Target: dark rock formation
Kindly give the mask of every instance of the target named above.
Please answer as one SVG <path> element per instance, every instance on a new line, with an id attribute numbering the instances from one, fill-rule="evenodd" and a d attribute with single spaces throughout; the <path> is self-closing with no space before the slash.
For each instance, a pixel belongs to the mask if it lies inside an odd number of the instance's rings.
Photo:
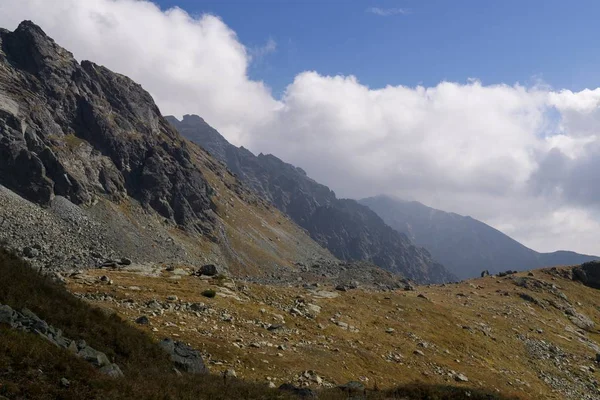
<path id="1" fill-rule="evenodd" d="M 13 32 L 0 29 L 0 183 L 38 204 L 47 205 L 54 196 L 63 196 L 76 204 L 92 204 L 98 195 L 116 200 L 130 196 L 167 219 L 192 231 L 207 233 L 213 230 L 214 219 L 211 189 L 200 171 L 193 165 L 187 145 L 161 115 L 151 96 L 138 84 L 101 66 L 85 61 L 79 64 L 69 52 L 59 46 L 33 23 L 25 21 Z"/>
<path id="2" fill-rule="evenodd" d="M 359 201 L 373 210 L 391 227 L 406 234 L 416 245 L 426 247 L 433 257 L 461 279 L 479 276 L 482 270 L 487 270 L 492 275 L 509 268 L 522 270 L 561 265 L 576 265 L 599 258 L 567 251 L 559 251 L 551 253 L 539 253 L 525 246 L 499 231 L 484 223 L 472 218 L 431 208 L 417 202 L 404 201 L 386 196 L 377 196 Z"/>
<path id="3" fill-rule="evenodd" d="M 389 271 L 402 274 L 411 279 L 421 283 L 445 282 L 455 279 L 441 264 L 434 262 L 427 251 L 412 244 L 406 235 L 397 232 L 389 226 L 370 209 L 353 200 L 338 199 L 333 191 L 309 178 L 303 170 L 286 163 L 274 156 L 260 154 L 256 156 L 243 147 L 239 148 L 231 144 L 200 117 L 187 115 L 181 122 L 173 117 L 166 117 L 184 137 L 202 146 L 216 158 L 225 163 L 232 172 L 299 225 L 307 230 L 313 239 L 333 253 L 338 258 L 346 260 L 367 260 Z"/>
<path id="4" fill-rule="evenodd" d="M 579 281 L 585 285 L 593 288 L 600 289 L 600 261 L 592 261 L 573 268 L 573 279 Z"/>
<path id="5" fill-rule="evenodd" d="M 88 362 L 95 367 L 102 373 L 114 378 L 122 377 L 124 375 L 118 365 L 111 363 L 106 354 L 96 350 L 89 346 L 82 340 L 77 341 L 64 337 L 61 330 L 53 327 L 40 318 L 30 310 L 24 309 L 19 312 L 13 309 L 9 306 L 0 304 L 0 324 L 5 324 L 9 326 L 13 329 L 29 333 L 37 334 L 54 345 L 68 350 L 78 357 Z"/>

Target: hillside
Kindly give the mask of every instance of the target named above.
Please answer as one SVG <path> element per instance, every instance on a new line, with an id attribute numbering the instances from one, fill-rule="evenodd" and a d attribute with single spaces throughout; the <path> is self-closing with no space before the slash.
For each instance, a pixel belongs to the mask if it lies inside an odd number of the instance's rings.
<path id="1" fill-rule="evenodd" d="M 277 399 L 282 400 L 300 398 L 292 393 L 261 382 L 251 382 L 236 378 L 230 373 L 226 380 L 214 369 L 211 375 L 174 370 L 172 361 L 151 336 L 106 308 L 95 308 L 68 293 L 64 287 L 39 274 L 19 258 L 0 249 L 0 319 L 0 399 L 68 400 L 91 399 L 105 400 L 130 399 Z M 444 395 L 446 399 L 490 399 L 501 400 L 505 397 L 454 385 L 428 385 L 415 383 L 385 390 L 374 391 L 368 386 L 369 399 L 399 398 L 418 400 Z M 94 366 L 95 359 L 75 355 L 71 347 L 61 348 L 52 342 L 69 336 L 79 348 L 86 345 L 89 352 L 92 347 L 100 351 L 122 370 L 123 377 L 113 377 Z M 11 324 L 7 309 L 22 315 L 35 316 L 38 333 L 26 332 L 17 324 Z M 316 390 L 294 387 L 299 394 L 316 394 L 323 400 L 347 399 L 347 394 L 338 388 Z M 56 333 L 55 339 L 43 333 L 47 329 Z M 152 329 L 155 338 L 160 335 Z M 74 277 L 74 281 L 83 282 Z"/>
<path id="2" fill-rule="evenodd" d="M 62 272 L 115 263 L 193 265 L 215 264 L 221 272 L 256 276 L 285 275 L 297 268 L 296 263 L 336 267 L 337 260 L 331 254 L 316 243 L 299 227 L 243 185 L 225 168 L 197 146 L 183 139 L 162 116 L 150 95 L 140 86 L 126 77 L 88 61 L 78 62 L 34 24 L 26 21 L 13 32 L 0 29 L 0 227 L 0 241 L 27 258 L 36 266 Z"/>
<path id="3" fill-rule="evenodd" d="M 256 156 L 246 149 L 233 146 L 218 132 L 197 116 L 186 115 L 181 122 L 173 117 L 166 117 L 183 136 L 203 147 L 215 157 L 225 163 L 230 170 L 262 197 L 268 200 L 281 211 L 306 230 L 314 240 L 329 250 L 337 257 L 344 260 L 364 260 L 369 261 L 387 270 L 401 274 L 420 283 L 446 282 L 456 279 L 441 265 L 433 261 L 427 250 L 416 246 L 403 234 L 398 233 L 387 225 L 370 209 L 353 200 L 345 199 L 338 199 L 333 191 L 309 178 L 303 170 L 286 163 L 274 156 L 260 154 Z"/>
<path id="4" fill-rule="evenodd" d="M 353 380 L 360 380 L 368 387 L 387 388 L 419 381 L 427 385 L 457 385 L 464 388 L 485 388 L 499 393 L 519 395 L 522 399 L 591 400 L 599 397 L 596 355 L 600 350 L 599 322 L 600 291 L 573 280 L 571 268 L 538 270 L 501 277 L 491 276 L 453 284 L 416 287 L 414 291 L 376 291 L 361 289 L 338 291 L 317 277 L 304 276 L 303 283 L 292 286 L 260 285 L 228 279 L 202 279 L 189 275 L 189 271 L 136 271 L 126 267 L 113 270 L 92 270 L 69 279 L 67 288 L 96 306 L 110 309 L 132 323 L 142 316 L 148 317 L 148 324 L 138 326 L 156 339 L 166 336 L 177 337 L 202 350 L 209 369 L 215 374 L 233 368 L 240 378 L 261 382 L 305 384 L 315 388 L 331 387 Z M 597 285 L 599 264 L 588 267 L 587 283 Z M 208 290 L 216 291 L 213 299 L 202 294 Z"/>
<path id="5" fill-rule="evenodd" d="M 433 257 L 461 279 L 479 276 L 484 269 L 494 273 L 511 269 L 524 270 L 551 266 L 579 264 L 599 258 L 594 256 L 584 255 L 566 251 L 559 251 L 551 253 L 538 253 L 488 225 L 475 219 L 434 209 L 417 202 L 409 202 L 384 196 L 361 199 L 360 203 L 367 206 L 377 213 L 385 222 L 395 229 L 406 234 L 413 242 L 428 249 Z"/>

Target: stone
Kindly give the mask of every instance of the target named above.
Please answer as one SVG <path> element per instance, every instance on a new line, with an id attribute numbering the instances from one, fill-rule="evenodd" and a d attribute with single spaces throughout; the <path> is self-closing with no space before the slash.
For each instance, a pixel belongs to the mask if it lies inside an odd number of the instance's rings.
<path id="1" fill-rule="evenodd" d="M 149 325 L 150 322 L 147 316 L 143 315 L 145 316 L 141 316 L 136 319 L 135 322 L 140 325 Z"/>
<path id="2" fill-rule="evenodd" d="M 7 324 L 12 326 L 15 321 L 15 315 L 16 317 L 14 310 L 10 307 L 6 305 L 0 305 L 0 324 Z"/>
<path id="3" fill-rule="evenodd" d="M 233 369 L 226 369 L 228 370 L 224 371 L 224 376 L 228 378 L 237 378 L 237 374 L 235 370 Z"/>
<path id="4" fill-rule="evenodd" d="M 384 331 L 389 334 L 396 332 L 395 331 L 395 329 L 393 328 L 388 328 Z"/>
<path id="5" fill-rule="evenodd" d="M 132 262 L 130 259 L 126 258 L 121 258 L 118 262 L 119 265 L 125 266 L 129 266 L 133 263 Z"/>
<path id="6" fill-rule="evenodd" d="M 481 272 L 481 277 L 484 278 L 482 277 L 486 277 L 490 276 L 490 274 L 488 270 L 485 270 Z"/>
<path id="7" fill-rule="evenodd" d="M 39 252 L 37 249 L 30 247 L 25 247 L 23 250 L 23 254 L 28 258 L 35 258 L 39 256 Z"/>
<path id="8" fill-rule="evenodd" d="M 454 377 L 455 381 L 460 382 L 467 382 L 470 380 L 463 374 L 456 374 Z"/>
<path id="9" fill-rule="evenodd" d="M 79 350 L 77 355 L 93 365 L 98 368 L 100 368 L 111 364 L 108 358 L 105 354 L 94 349 L 88 346 L 86 346 Z"/>
<path id="10" fill-rule="evenodd" d="M 64 388 L 69 388 L 70 386 L 70 381 L 67 379 L 63 377 L 60 381 L 60 386 Z"/>
<path id="11" fill-rule="evenodd" d="M 174 363 L 175 367 L 184 371 L 195 374 L 208 374 L 208 371 L 201 356 L 200 352 L 183 343 L 174 341 L 170 338 L 166 338 L 159 343 L 159 347 L 169 354 L 173 363 Z"/>
<path id="12" fill-rule="evenodd" d="M 99 372 L 113 378 L 119 378 L 124 376 L 124 375 L 120 368 L 117 364 L 110 364 L 104 366 L 99 369 Z"/>
<path id="13" fill-rule="evenodd" d="M 206 264 L 208 265 L 204 265 L 198 270 L 199 275 L 212 276 L 214 276 L 218 274 L 217 267 L 213 264 Z"/>

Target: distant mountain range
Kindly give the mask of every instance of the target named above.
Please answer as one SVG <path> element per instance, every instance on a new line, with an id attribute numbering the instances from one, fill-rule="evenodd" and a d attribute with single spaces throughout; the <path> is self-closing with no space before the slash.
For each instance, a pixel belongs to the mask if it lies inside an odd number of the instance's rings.
<path id="1" fill-rule="evenodd" d="M 434 209 L 415 201 L 405 201 L 386 196 L 378 196 L 360 200 L 360 203 L 367 206 L 377 213 L 385 222 L 398 231 L 406 234 L 415 244 L 427 248 L 435 259 L 440 262 L 461 279 L 477 276 L 485 269 L 492 273 L 510 269 L 515 270 L 531 269 L 548 266 L 578 264 L 597 259 L 596 256 L 584 255 L 568 251 L 559 251 L 551 253 L 539 253 L 525 246 L 494 228 L 473 218 Z"/>
<path id="2" fill-rule="evenodd" d="M 372 210 L 354 200 L 338 199 L 332 190 L 308 177 L 303 170 L 286 163 L 274 156 L 260 154 L 256 156 L 243 147 L 239 148 L 229 143 L 220 133 L 210 126 L 200 116 L 186 115 L 181 122 L 173 117 L 167 117 L 168 121 L 187 139 L 205 148 L 211 155 L 225 163 L 231 171 L 260 195 L 286 214 L 295 222 L 308 231 L 312 238 L 339 258 L 345 260 L 363 260 L 372 262 L 381 267 L 390 271 L 400 273 L 409 278 L 421 283 L 435 283 L 451 281 L 457 279 L 440 264 L 434 261 L 428 251 L 413 244 L 406 235 L 391 228 Z"/>

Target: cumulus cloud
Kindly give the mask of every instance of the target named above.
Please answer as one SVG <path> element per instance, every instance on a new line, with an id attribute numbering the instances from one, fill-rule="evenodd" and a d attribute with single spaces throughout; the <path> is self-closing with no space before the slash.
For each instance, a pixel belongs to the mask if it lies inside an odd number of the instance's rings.
<path id="1" fill-rule="evenodd" d="M 79 59 L 89 59 L 133 78 L 151 92 L 164 113 L 180 116 L 186 113 L 200 114 L 234 143 L 258 152 L 269 152 L 306 170 L 310 176 L 332 187 L 339 195 L 358 198 L 384 193 L 421 201 L 437 208 L 469 215 L 489 223 L 539 251 L 565 249 L 600 254 L 597 236 L 600 226 L 600 89 L 579 91 L 553 90 L 547 86 L 485 85 L 478 81 L 442 82 L 432 87 L 391 86 L 371 89 L 352 76 L 324 76 L 315 71 L 302 72 L 290 83 L 281 99 L 274 98 L 265 84 L 249 79 L 247 71 L 253 61 L 277 49 L 274 41 L 258 49 L 244 47 L 233 30 L 215 15 L 191 16 L 179 8 L 162 10 L 150 2 L 133 0 L 0 0 L 0 25 L 13 30 L 22 19 L 32 19 Z"/>
<path id="2" fill-rule="evenodd" d="M 194 18 L 178 7 L 163 11 L 150 1 L 126 0 L 1 0 L 0 5 L 0 22 L 3 27 L 14 29 L 22 19 L 30 19 L 39 25 L 62 46 L 72 51 L 78 60 L 87 59 L 106 66 L 139 82 L 151 93 L 164 114 L 203 113 L 207 119 L 226 132 L 237 142 L 248 128 L 270 116 L 279 105 L 265 84 L 248 79 L 247 71 L 251 58 L 249 51 L 239 41 L 234 31 L 216 16 L 207 14 Z M 263 52 L 273 48 L 273 42 Z"/>
<path id="3" fill-rule="evenodd" d="M 371 7 L 366 9 L 366 12 L 369 13 L 384 17 L 396 15 L 405 15 L 410 13 L 408 9 L 400 8 L 385 8 L 375 7 Z"/>

